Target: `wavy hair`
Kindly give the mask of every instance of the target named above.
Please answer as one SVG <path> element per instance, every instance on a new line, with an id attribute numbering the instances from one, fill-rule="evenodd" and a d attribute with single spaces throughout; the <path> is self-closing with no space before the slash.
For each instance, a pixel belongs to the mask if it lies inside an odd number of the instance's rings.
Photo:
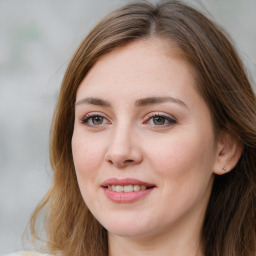
<path id="1" fill-rule="evenodd" d="M 146 1 L 131 3 L 111 13 L 94 28 L 83 41 L 74 55 L 66 71 L 61 87 L 52 123 L 50 141 L 50 158 L 54 176 L 53 184 L 48 193 L 37 207 L 31 218 L 31 232 L 33 237 L 38 238 L 36 224 L 41 212 L 46 212 L 45 220 L 43 227 L 46 233 L 46 246 L 49 253 L 59 253 L 63 256 L 108 256 L 107 232 L 92 215 L 85 204 L 80 193 L 76 177 L 71 148 L 71 141 L 74 123 L 74 107 L 77 90 L 82 80 L 93 65 L 105 54 L 131 41 L 156 37 L 170 42 L 170 48 L 175 44 L 181 51 L 184 59 L 190 63 L 196 71 L 198 91 L 204 99 L 212 114 L 214 126 L 217 132 L 224 130 L 236 138 L 243 146 L 243 153 L 236 167 L 230 172 L 215 178 L 201 233 L 201 240 L 205 256 L 255 256 L 256 250 L 256 106 L 255 95 L 246 74 L 244 67 L 228 37 L 220 27 L 193 8 L 179 1 L 167 1 L 154 5 Z"/>

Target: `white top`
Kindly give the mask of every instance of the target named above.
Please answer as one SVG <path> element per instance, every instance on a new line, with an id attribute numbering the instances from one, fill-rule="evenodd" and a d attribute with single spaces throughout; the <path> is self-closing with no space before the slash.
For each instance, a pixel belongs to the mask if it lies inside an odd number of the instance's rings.
<path id="1" fill-rule="evenodd" d="M 3 256 L 51 256 L 48 254 L 44 254 L 36 252 L 16 252 L 6 255 Z"/>
<path id="2" fill-rule="evenodd" d="M 24 256 L 22 254 L 18 253 L 10 253 L 12 254 L 4 255 L 5 256 Z"/>
<path id="3" fill-rule="evenodd" d="M 12 253 L 7 255 L 2 255 L 5 256 L 23 256 L 21 254 L 17 253 Z"/>

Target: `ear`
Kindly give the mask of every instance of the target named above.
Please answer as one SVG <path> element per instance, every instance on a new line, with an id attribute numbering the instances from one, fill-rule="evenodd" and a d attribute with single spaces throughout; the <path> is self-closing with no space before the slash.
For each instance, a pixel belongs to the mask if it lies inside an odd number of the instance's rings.
<path id="1" fill-rule="evenodd" d="M 218 140 L 216 155 L 216 160 L 213 168 L 213 172 L 218 175 L 221 175 L 229 172 L 235 167 L 239 160 L 241 156 L 243 151 L 243 147 L 241 143 L 235 138 L 229 134 L 225 132 L 221 132 L 221 133 Z"/>

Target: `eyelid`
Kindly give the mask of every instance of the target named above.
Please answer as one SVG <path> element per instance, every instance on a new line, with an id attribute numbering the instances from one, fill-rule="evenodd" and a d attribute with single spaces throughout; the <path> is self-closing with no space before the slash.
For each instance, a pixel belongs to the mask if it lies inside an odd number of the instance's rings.
<path id="1" fill-rule="evenodd" d="M 91 118 L 96 117 L 101 117 L 107 120 L 107 123 L 110 123 L 109 118 L 104 115 L 103 113 L 99 112 L 90 112 L 86 114 L 81 117 L 80 120 L 81 123 L 90 127 L 100 127 L 106 124 L 104 123 L 105 124 L 95 125 L 90 125 L 88 122 Z"/>
<path id="2" fill-rule="evenodd" d="M 156 117 L 162 117 L 166 119 L 166 120 L 170 122 L 168 124 L 160 125 L 151 125 L 154 126 L 161 128 L 162 125 L 162 128 L 172 125 L 177 123 L 177 119 L 172 115 L 168 114 L 164 112 L 152 112 L 148 114 L 147 114 L 145 118 L 147 119 L 143 122 L 149 122 L 151 118 Z"/>
<path id="3" fill-rule="evenodd" d="M 104 114 L 100 112 L 90 112 L 86 114 L 85 114 L 80 118 L 80 122 L 88 127 L 99 128 L 107 124 L 110 124 L 111 122 L 110 118 L 109 118 Z M 162 125 L 152 124 L 148 124 L 152 126 L 152 127 L 163 128 L 170 126 L 177 123 L 177 119 L 172 115 L 168 114 L 164 112 L 150 112 L 152 113 L 148 113 L 145 117 L 145 121 L 144 119 L 143 124 L 149 123 L 152 118 L 157 117 L 161 117 L 165 119 L 168 123 Z M 98 124 L 89 124 L 89 120 L 94 117 L 100 117 L 104 118 L 107 122 L 106 123 Z"/>

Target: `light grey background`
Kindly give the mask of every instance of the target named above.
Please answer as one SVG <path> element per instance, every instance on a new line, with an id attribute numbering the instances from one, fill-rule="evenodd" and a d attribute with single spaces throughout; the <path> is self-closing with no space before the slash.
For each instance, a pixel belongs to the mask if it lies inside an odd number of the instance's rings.
<path id="1" fill-rule="evenodd" d="M 106 14 L 111 10 L 129 1 L 112 0 L 0 0 L 0 254 L 8 253 L 22 249 L 21 236 L 29 220 L 29 216 L 37 203 L 47 190 L 51 180 L 51 170 L 48 158 L 48 140 L 50 123 L 60 84 L 66 67 L 73 53 L 87 32 Z M 201 3 L 208 9 L 214 19 L 230 33 L 234 40 L 242 58 L 254 81 L 256 77 L 256 0 L 202 0 L 201 2 L 189 1 L 202 8 Z"/>

